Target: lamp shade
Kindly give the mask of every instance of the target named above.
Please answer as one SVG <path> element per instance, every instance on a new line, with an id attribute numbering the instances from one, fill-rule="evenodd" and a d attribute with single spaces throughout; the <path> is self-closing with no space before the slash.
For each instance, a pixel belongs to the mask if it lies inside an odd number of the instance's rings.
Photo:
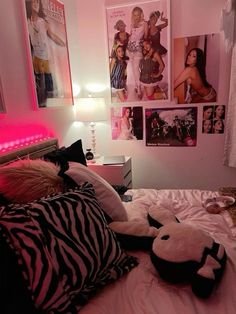
<path id="1" fill-rule="evenodd" d="M 104 98 L 91 98 L 87 97 L 89 98 L 79 98 L 75 100 L 76 110 L 76 119 L 77 121 L 86 122 L 94 122 L 103 121 L 107 120 L 107 110 Z"/>

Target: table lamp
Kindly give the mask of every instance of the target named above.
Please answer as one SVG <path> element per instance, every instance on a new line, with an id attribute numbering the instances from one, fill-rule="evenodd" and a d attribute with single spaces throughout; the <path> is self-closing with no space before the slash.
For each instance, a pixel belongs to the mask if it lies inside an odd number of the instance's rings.
<path id="1" fill-rule="evenodd" d="M 90 129 L 91 133 L 91 147 L 94 158 L 98 157 L 98 155 L 96 155 L 96 131 L 95 133 L 96 122 L 102 121 L 106 121 L 107 119 L 107 111 L 105 102 L 104 98 L 95 98 L 90 97 L 86 98 L 79 98 L 75 100 L 76 108 L 76 120 L 82 122 L 89 122 Z"/>

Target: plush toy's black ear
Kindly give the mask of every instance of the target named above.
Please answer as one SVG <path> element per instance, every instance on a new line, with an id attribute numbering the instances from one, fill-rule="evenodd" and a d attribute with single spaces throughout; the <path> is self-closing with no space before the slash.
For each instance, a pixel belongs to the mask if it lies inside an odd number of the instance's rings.
<path id="1" fill-rule="evenodd" d="M 201 298 L 208 298 L 211 294 L 214 288 L 215 284 L 215 280 L 207 278 L 201 277 L 203 276 L 196 275 L 192 280 L 191 287 L 192 285 L 192 290 L 194 294 Z"/>
<path id="2" fill-rule="evenodd" d="M 171 222 L 174 222 L 179 223 L 179 221 L 171 211 L 167 209 L 162 208 L 156 205 L 152 205 L 154 206 L 150 206 L 148 213 L 148 216 L 147 216 L 149 224 L 154 227 L 158 229 L 167 224 Z"/>
<path id="3" fill-rule="evenodd" d="M 119 241 L 122 248 L 128 250 L 151 250 L 153 242 L 158 233 L 158 229 L 149 226 L 141 222 L 127 221 L 123 222 L 113 222 L 109 224 L 109 226 L 115 233 L 118 241 Z"/>
<path id="4" fill-rule="evenodd" d="M 213 246 L 211 250 L 206 249 L 206 256 L 205 261 L 203 265 L 193 277 L 191 282 L 192 290 L 198 297 L 203 298 L 208 298 L 211 294 L 215 286 L 220 280 L 223 274 L 225 268 L 227 257 L 225 250 L 223 246 L 219 244 L 214 242 Z"/>
<path id="5" fill-rule="evenodd" d="M 161 258 L 157 256 L 153 250 L 152 250 L 150 254 L 151 260 L 154 266 L 159 274 L 161 278 L 171 283 L 176 283 L 187 282 L 191 280 L 192 276 L 193 273 L 196 272 L 197 266 L 198 266 L 196 262 L 192 261 L 180 262 L 172 262 Z"/>

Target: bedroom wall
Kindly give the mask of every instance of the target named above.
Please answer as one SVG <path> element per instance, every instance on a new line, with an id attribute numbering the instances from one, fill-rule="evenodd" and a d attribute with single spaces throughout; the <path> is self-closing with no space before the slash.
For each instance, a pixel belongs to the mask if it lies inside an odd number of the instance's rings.
<path id="1" fill-rule="evenodd" d="M 236 169 L 222 166 L 224 135 L 207 136 L 200 133 L 199 127 L 197 146 L 192 148 L 154 147 L 145 147 L 145 141 L 111 141 L 110 119 L 107 123 L 100 123 L 97 127 L 97 151 L 102 154 L 124 154 L 132 156 L 134 187 L 159 188 L 191 188 L 214 189 L 220 186 L 236 186 Z M 85 149 L 89 144 L 88 128 L 81 123 L 74 123 L 74 113 L 72 107 L 34 110 L 32 105 L 33 101 L 32 91 L 29 87 L 29 66 L 25 51 L 26 45 L 22 28 L 22 0 L 5 0 L 0 2 L 0 23 L 1 49 L 0 68 L 5 100 L 7 111 L 7 115 L 0 115 L 0 132 L 7 132 L 19 125 L 26 129 L 28 124 L 38 125 L 45 128 L 59 138 L 61 145 L 69 145 L 78 138 L 82 138 Z M 106 90 L 94 93 L 93 96 L 104 96 L 110 109 L 110 102 L 109 78 L 106 33 L 105 5 L 124 4 L 128 1 L 118 0 L 94 0 L 88 1 L 64 0 L 65 5 L 71 69 L 72 81 L 81 87 L 80 97 L 87 97 L 88 91 L 85 84 L 101 84 Z M 226 0 L 172 0 L 172 10 L 171 17 L 173 38 L 194 35 L 220 32 L 220 12 Z M 220 61 L 219 104 L 227 104 L 227 99 L 229 84 L 229 58 L 222 44 Z M 198 119 L 201 121 L 200 110 Z"/>

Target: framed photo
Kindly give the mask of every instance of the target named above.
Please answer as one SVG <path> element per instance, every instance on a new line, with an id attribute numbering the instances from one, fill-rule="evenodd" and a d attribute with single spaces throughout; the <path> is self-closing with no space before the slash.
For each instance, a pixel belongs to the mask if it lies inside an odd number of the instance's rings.
<path id="1" fill-rule="evenodd" d="M 0 113 L 4 113 L 6 112 L 5 107 L 4 99 L 3 95 L 3 91 L 2 87 L 1 78 L 0 79 Z"/>
<path id="2" fill-rule="evenodd" d="M 112 135 L 112 139 L 115 140 L 143 140 L 143 107 L 139 106 L 130 107 L 128 106 L 126 107 L 112 107 L 111 110 L 111 119 Z"/>
<path id="3" fill-rule="evenodd" d="M 162 146 L 166 147 L 171 146 L 182 146 L 189 147 L 196 146 L 197 138 L 197 107 L 189 107 L 187 108 L 156 108 L 145 109 L 146 138 L 146 146 Z"/>
<path id="4" fill-rule="evenodd" d="M 202 125 L 202 133 L 207 134 L 222 134 L 224 133 L 225 123 L 225 105 L 214 105 L 208 104 L 210 105 L 205 105 L 203 106 Z"/>
<path id="5" fill-rule="evenodd" d="M 111 93 L 112 103 L 128 102 L 132 102 L 160 100 L 166 100 L 170 99 L 170 23 L 169 0 L 159 0 L 157 1 L 150 1 L 136 4 L 136 3 L 120 6 L 107 7 L 106 12 L 107 22 L 108 46 Z"/>
<path id="6" fill-rule="evenodd" d="M 69 105 L 73 104 L 72 90 L 67 40 L 64 4 L 57 0 L 24 0 L 25 4 L 26 22 L 27 35 L 30 49 L 29 57 L 30 57 L 32 65 L 32 76 L 35 89 L 38 107 L 51 107 L 61 105 Z"/>
<path id="7" fill-rule="evenodd" d="M 210 103 L 218 101 L 217 100 L 219 73 L 220 49 L 220 34 L 207 34 L 203 35 L 179 38 L 174 38 L 174 67 L 173 71 L 174 81 L 174 97 L 177 103 L 183 104 L 196 103 Z"/>

